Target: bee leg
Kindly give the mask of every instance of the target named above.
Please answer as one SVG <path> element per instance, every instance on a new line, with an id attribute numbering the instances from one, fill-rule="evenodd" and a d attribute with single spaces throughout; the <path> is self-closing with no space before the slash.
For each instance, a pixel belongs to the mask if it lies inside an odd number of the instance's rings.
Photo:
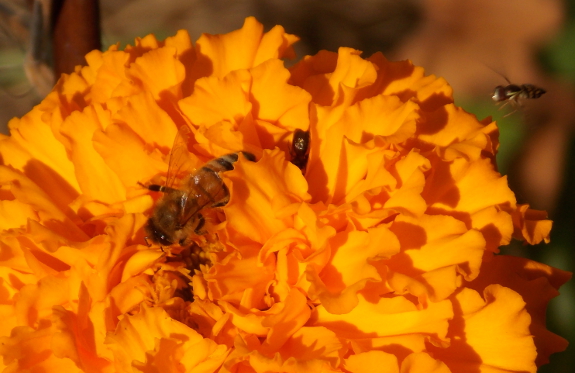
<path id="1" fill-rule="evenodd" d="M 512 111 L 503 116 L 503 118 L 505 118 L 513 114 L 513 113 L 517 112 L 517 109 L 516 109 Z"/>
<path id="2" fill-rule="evenodd" d="M 507 114 L 503 116 L 504 118 L 509 116 L 516 112 L 521 108 L 523 107 L 523 103 L 517 99 L 513 99 L 515 100 L 510 100 L 507 102 L 511 102 L 511 106 L 515 109 L 514 110 Z"/>
<path id="3" fill-rule="evenodd" d="M 510 100 L 505 101 L 501 106 L 500 106 L 498 110 L 500 110 L 506 106 L 508 103 L 509 105 Z"/>
<path id="4" fill-rule="evenodd" d="M 145 185 L 140 182 L 138 182 L 139 185 L 151 191 L 166 193 L 169 192 L 174 192 L 177 190 L 176 189 L 169 187 L 156 184 Z"/>
<path id="5" fill-rule="evenodd" d="M 198 218 L 198 223 L 195 228 L 194 231 L 197 235 L 203 235 L 207 232 L 203 229 L 205 225 L 205 219 L 202 214 L 198 214 L 197 220 Z"/>

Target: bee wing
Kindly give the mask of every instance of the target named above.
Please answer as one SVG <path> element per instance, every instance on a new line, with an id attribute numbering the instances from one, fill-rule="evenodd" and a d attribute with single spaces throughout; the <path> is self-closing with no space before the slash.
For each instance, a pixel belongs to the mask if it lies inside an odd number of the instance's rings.
<path id="1" fill-rule="evenodd" d="M 178 130 L 170 155 L 169 163 L 166 181 L 166 186 L 177 189 L 180 180 L 193 172 L 194 166 L 191 155 L 188 149 L 188 144 L 192 134 L 191 130 L 187 125 L 183 125 Z"/>

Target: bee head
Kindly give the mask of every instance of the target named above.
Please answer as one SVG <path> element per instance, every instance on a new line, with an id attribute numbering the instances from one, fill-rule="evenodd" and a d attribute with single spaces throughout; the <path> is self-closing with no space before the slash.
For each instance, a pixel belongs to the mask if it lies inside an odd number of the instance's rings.
<path id="1" fill-rule="evenodd" d="M 501 86 L 497 86 L 496 88 L 495 86 L 494 92 L 492 98 L 495 102 L 499 102 L 505 100 L 507 97 L 505 93 L 505 87 Z"/>
<path id="2" fill-rule="evenodd" d="M 169 236 L 163 231 L 157 227 L 153 220 L 154 219 L 149 219 L 145 227 L 145 230 L 148 235 L 148 238 L 152 241 L 157 243 L 163 246 L 169 246 L 173 244 Z"/>

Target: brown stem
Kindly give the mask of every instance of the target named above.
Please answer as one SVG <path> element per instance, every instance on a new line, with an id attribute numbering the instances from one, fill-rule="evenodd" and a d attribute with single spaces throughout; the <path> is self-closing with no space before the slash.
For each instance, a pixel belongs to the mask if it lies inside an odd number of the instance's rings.
<path id="1" fill-rule="evenodd" d="M 55 78 L 58 79 L 62 73 L 69 73 L 73 72 L 76 65 L 85 65 L 84 55 L 92 50 L 101 48 L 99 6 L 98 0 L 54 0 L 52 6 L 52 28 Z"/>

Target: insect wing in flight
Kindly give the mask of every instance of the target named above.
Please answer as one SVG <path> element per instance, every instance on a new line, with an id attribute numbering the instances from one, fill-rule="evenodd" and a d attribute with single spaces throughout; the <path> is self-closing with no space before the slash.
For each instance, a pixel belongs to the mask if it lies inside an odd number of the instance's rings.
<path id="1" fill-rule="evenodd" d="M 175 189 L 179 189 L 181 180 L 192 173 L 195 169 L 193 159 L 188 149 L 188 145 L 192 135 L 190 128 L 186 125 L 182 125 L 178 130 L 170 155 L 166 181 L 166 186 Z"/>

